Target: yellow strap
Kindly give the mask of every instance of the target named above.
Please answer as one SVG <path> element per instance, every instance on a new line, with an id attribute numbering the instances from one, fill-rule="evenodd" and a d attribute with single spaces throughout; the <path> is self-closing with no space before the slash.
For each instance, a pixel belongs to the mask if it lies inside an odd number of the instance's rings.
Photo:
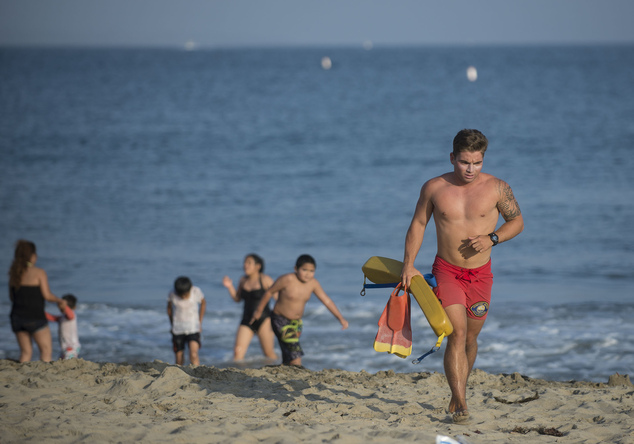
<path id="1" fill-rule="evenodd" d="M 445 337 L 445 333 L 442 333 L 438 338 L 438 340 L 435 346 L 437 348 L 439 348 L 441 345 Z"/>

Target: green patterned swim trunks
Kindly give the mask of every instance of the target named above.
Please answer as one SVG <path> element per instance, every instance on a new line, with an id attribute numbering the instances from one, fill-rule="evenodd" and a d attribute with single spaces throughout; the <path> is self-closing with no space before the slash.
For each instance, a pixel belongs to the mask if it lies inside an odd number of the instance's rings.
<path id="1" fill-rule="evenodd" d="M 301 319 L 297 320 L 290 320 L 283 316 L 282 316 L 273 312 L 271 314 L 271 322 L 273 330 L 278 340 L 282 353 L 282 358 L 283 364 L 288 364 L 293 360 L 299 358 L 304 355 L 304 354 L 299 341 L 303 327 L 303 323 Z"/>

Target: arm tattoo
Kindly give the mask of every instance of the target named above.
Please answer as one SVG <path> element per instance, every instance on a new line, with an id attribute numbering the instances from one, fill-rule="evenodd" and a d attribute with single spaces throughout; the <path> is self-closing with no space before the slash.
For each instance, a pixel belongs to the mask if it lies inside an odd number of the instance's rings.
<path id="1" fill-rule="evenodd" d="M 497 205 L 498 209 L 506 222 L 514 219 L 520 215 L 521 213 L 518 203 L 513 194 L 511 187 L 505 182 L 501 180 L 498 183 L 498 188 L 499 200 Z"/>

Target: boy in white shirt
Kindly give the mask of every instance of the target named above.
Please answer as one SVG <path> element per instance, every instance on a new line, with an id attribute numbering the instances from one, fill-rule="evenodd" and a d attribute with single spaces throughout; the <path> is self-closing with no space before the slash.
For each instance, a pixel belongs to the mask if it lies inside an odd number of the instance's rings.
<path id="1" fill-rule="evenodd" d="M 184 351 L 186 344 L 189 349 L 190 363 L 193 365 L 199 365 L 199 357 L 198 352 L 201 345 L 201 341 L 202 323 L 206 307 L 206 302 L 203 294 L 200 288 L 193 286 L 190 279 L 182 276 L 176 279 L 174 286 L 174 290 L 169 293 L 168 299 L 167 312 L 171 326 L 173 348 L 177 365 L 184 365 Z"/>
<path id="2" fill-rule="evenodd" d="M 53 315 L 46 312 L 46 317 L 48 321 L 59 323 L 59 338 L 61 350 L 61 359 L 65 359 L 78 358 L 81 346 L 78 337 L 77 319 L 74 311 L 77 303 L 77 298 L 71 294 L 66 294 L 61 298 L 67 303 L 62 311 L 62 315 L 58 316 Z"/>

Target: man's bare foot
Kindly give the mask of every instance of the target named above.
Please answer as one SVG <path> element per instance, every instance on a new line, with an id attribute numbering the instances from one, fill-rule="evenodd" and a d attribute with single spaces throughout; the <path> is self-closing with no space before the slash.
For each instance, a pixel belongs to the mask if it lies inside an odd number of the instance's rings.
<path id="1" fill-rule="evenodd" d="M 470 415 L 468 411 L 469 410 L 460 410 L 453 413 L 452 418 L 453 423 L 457 424 L 461 424 L 466 422 L 470 419 Z"/>

